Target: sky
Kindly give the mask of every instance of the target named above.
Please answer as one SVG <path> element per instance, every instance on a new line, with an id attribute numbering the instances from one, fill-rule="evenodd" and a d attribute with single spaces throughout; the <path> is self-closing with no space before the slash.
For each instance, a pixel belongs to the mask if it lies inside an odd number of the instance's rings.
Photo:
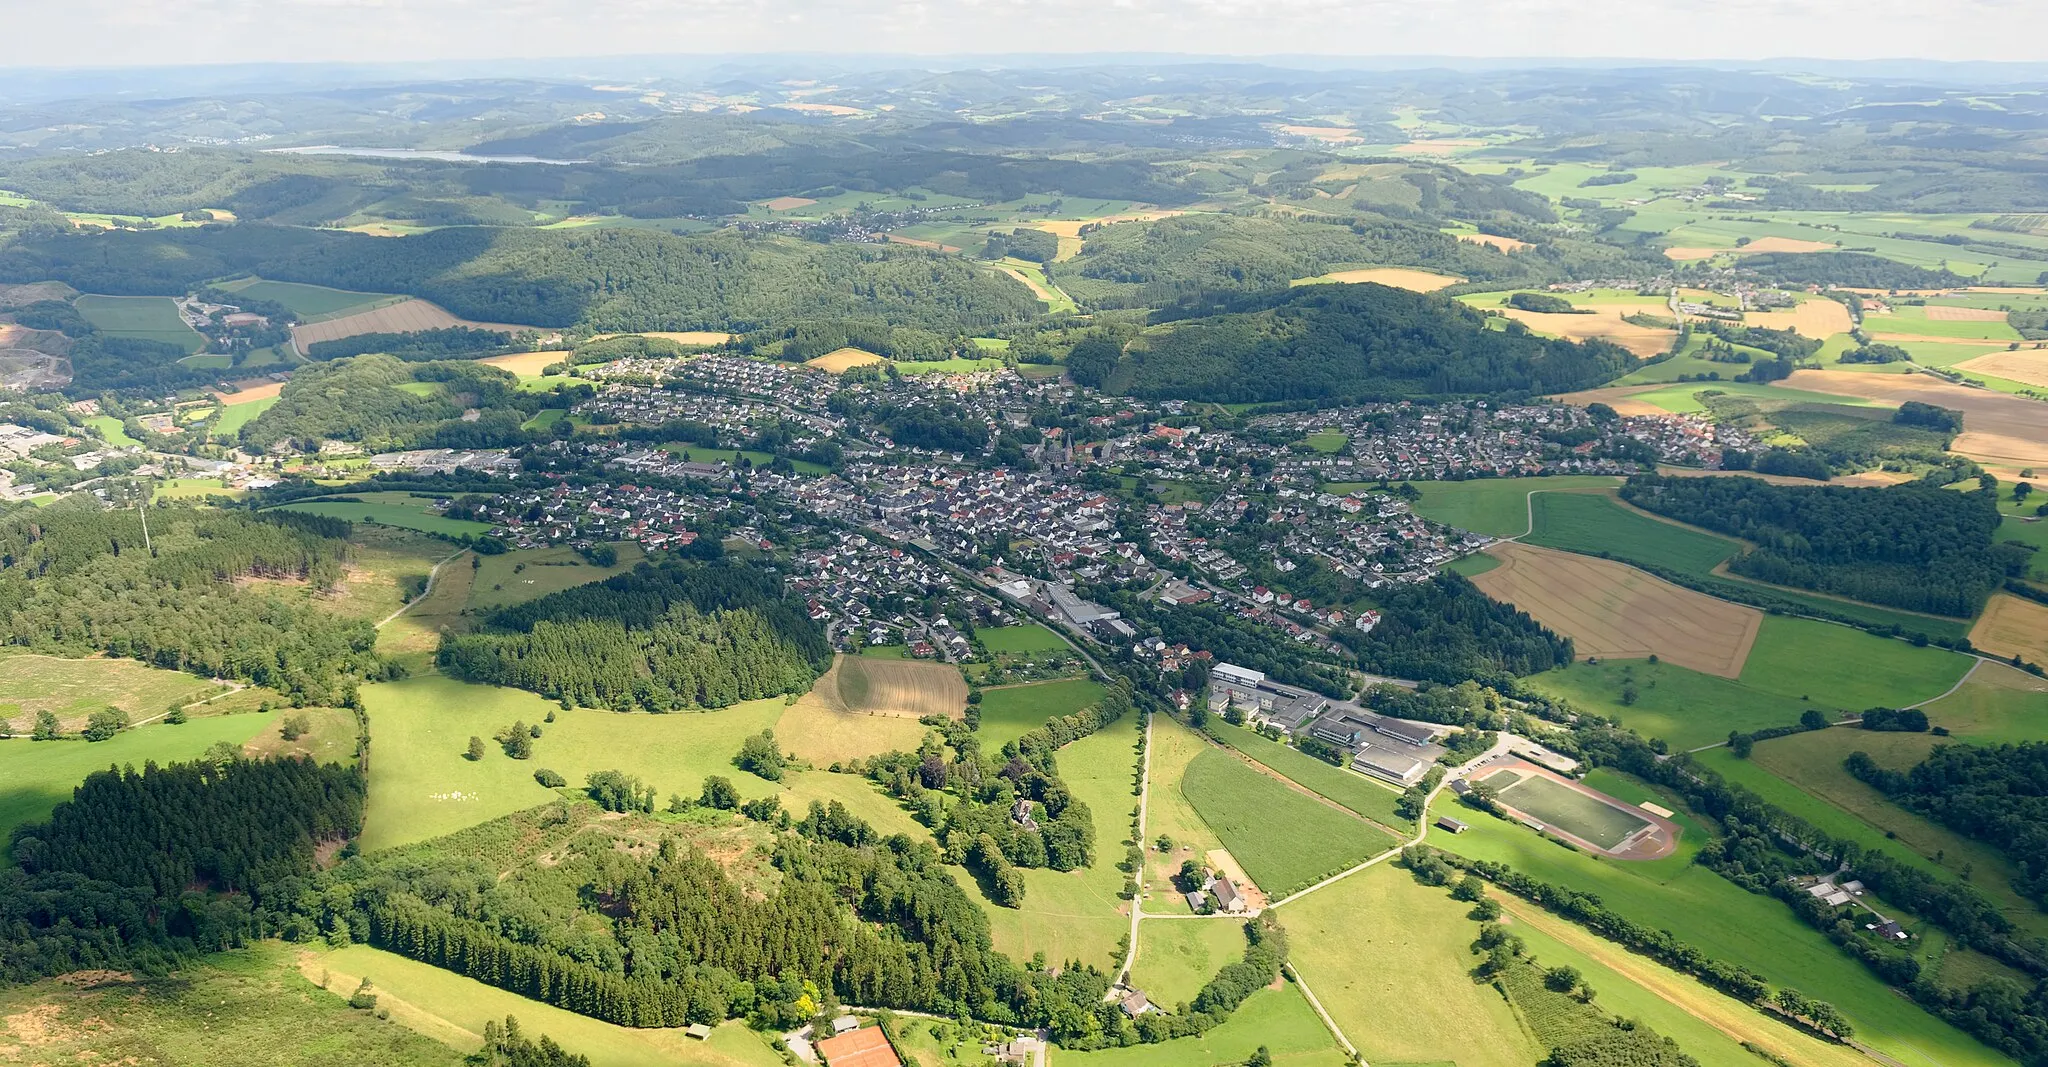
<path id="1" fill-rule="evenodd" d="M 2040 60 L 2048 33 L 2048 5 L 2034 0 L 1593 0 L 177 0 L 0 0 L 0 21 L 15 41 L 67 41 L 46 63 L 74 67 L 265 61 L 395 61 L 516 57 L 797 52 L 964 54 L 1035 52 L 1148 52 L 1254 56 L 1275 54 L 1740 59 L 1793 56 L 1839 59 Z M 10 49 L 9 64 L 45 65 L 32 50 Z"/>

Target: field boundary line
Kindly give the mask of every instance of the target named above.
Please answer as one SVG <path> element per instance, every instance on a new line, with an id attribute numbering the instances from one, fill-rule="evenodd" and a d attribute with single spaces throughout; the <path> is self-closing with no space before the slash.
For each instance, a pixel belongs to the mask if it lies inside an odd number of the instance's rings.
<path id="1" fill-rule="evenodd" d="M 1290 962 L 1283 965 L 1284 972 L 1294 981 L 1316 1013 L 1344 1050 L 1353 1057 L 1359 1067 L 1369 1067 L 1356 1048 L 1329 1014 L 1304 978 L 1299 973 Z"/>
<path id="2" fill-rule="evenodd" d="M 1398 840 L 1402 837 L 1402 832 L 1396 828 L 1383 824 L 1336 801 L 1287 776 L 1281 771 L 1234 747 L 1203 730 L 1198 732 L 1211 744 L 1292 790 L 1327 807 L 1386 832 Z"/>
<path id="3" fill-rule="evenodd" d="M 1136 844 L 1141 851 L 1146 847 L 1146 824 L 1149 800 L 1149 765 L 1152 742 L 1153 715 L 1149 712 L 1145 712 L 1141 744 Z M 1138 951 L 1140 922 L 1144 918 L 1142 906 L 1143 892 L 1143 867 L 1139 871 L 1139 892 L 1132 896 L 1130 922 L 1126 954 L 1117 976 L 1119 982 L 1125 981 L 1135 965 Z"/>

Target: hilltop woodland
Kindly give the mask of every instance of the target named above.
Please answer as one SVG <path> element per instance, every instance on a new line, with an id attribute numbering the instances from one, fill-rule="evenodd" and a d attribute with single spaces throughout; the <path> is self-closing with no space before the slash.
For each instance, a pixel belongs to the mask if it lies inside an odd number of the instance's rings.
<path id="1" fill-rule="evenodd" d="M 1935 820 L 1965 836 L 1982 841 L 2003 852 L 2019 872 L 2013 885 L 2048 910 L 2048 742 L 1988 747 L 1949 744 L 1936 747 L 1927 759 L 1902 774 L 1879 766 L 1864 752 L 1853 753 L 1845 763 L 1849 772 L 1903 806 Z"/>
<path id="2" fill-rule="evenodd" d="M 387 354 L 369 354 L 299 367 L 285 384 L 276 403 L 239 429 L 242 446 L 257 453 L 287 441 L 305 450 L 318 450 L 321 441 L 332 439 L 354 442 L 376 451 L 413 448 L 503 448 L 525 443 L 535 437 L 521 427 L 537 411 L 592 393 L 589 384 L 564 381 L 551 391 L 518 390 L 516 375 L 492 366 L 458 360 L 412 363 Z M 425 382 L 436 387 L 422 394 L 402 387 Z M 480 412 L 473 420 L 462 417 L 473 408 Z"/>
<path id="3" fill-rule="evenodd" d="M 1879 488 L 1774 485 L 1752 478 L 1681 478 L 1637 474 L 1621 488 L 1621 498 L 1646 510 L 1749 541 L 1753 546 L 1728 561 L 1730 572 L 1762 581 L 1840 595 L 1877 604 L 1961 618 L 1973 617 L 2008 578 L 2025 574 L 2032 548 L 1992 539 L 2001 521 L 1993 492 L 1960 492 L 1921 483 Z"/>
<path id="4" fill-rule="evenodd" d="M 206 677 L 242 678 L 310 704 L 333 704 L 343 696 L 349 676 L 381 677 L 386 667 L 372 651 L 375 633 L 367 622 L 347 620 L 281 594 L 299 584 L 320 591 L 337 585 L 350 554 L 349 523 L 291 512 L 256 514 L 192 508 L 153 508 L 147 548 L 141 517 L 134 510 L 108 510 L 87 498 L 75 498 L 41 509 L 29 509 L 0 519 L 0 617 L 5 642 L 53 655 L 80 656 L 101 652 Z"/>
<path id="5" fill-rule="evenodd" d="M 797 602 L 785 597 L 778 576 L 735 562 L 669 561 L 545 597 L 492 614 L 483 632 L 445 635 L 438 656 L 443 669 L 473 681 L 523 688 L 563 702 L 625 710 L 667 711 L 724 707 L 744 700 L 805 692 L 830 662 L 831 650 L 822 631 Z"/>
<path id="6" fill-rule="evenodd" d="M 1369 284 L 1302 287 L 1230 301 L 1217 306 L 1184 304 L 1156 313 L 1154 318 L 1174 324 L 1170 332 L 1144 337 L 1108 379 L 1134 397 L 1244 402 L 1337 398 L 1388 399 L 1425 395 L 1547 393 L 1586 388 L 1611 380 L 1636 362 L 1627 351 L 1603 341 L 1572 342 L 1538 337 L 1513 325 L 1506 331 L 1489 329 L 1483 315 L 1450 299 Z"/>
<path id="7" fill-rule="evenodd" d="M 1054 718 L 1004 746 L 1000 754 L 984 754 L 975 731 L 975 713 L 971 710 L 968 722 L 944 722 L 942 734 L 930 733 L 918 751 L 883 754 L 866 761 L 866 774 L 908 805 L 915 819 L 932 829 L 950 863 L 964 863 L 982 878 L 992 900 L 1003 907 L 1020 907 L 1026 889 L 1017 868 L 1048 868 L 1064 872 L 1094 864 L 1095 828 L 1088 806 L 1072 794 L 1058 775 L 1055 750 L 1120 720 L 1132 707 L 1130 682 L 1120 679 L 1098 703 L 1073 714 Z M 1021 809 L 1027 818 L 1012 817 Z"/>

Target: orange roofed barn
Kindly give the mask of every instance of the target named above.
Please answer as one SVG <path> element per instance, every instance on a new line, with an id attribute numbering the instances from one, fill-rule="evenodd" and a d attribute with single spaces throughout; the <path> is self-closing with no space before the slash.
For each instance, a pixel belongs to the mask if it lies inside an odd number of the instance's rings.
<path id="1" fill-rule="evenodd" d="M 868 1027 L 847 1032 L 818 1042 L 816 1046 L 828 1067 L 901 1067 L 900 1060 L 880 1027 Z"/>

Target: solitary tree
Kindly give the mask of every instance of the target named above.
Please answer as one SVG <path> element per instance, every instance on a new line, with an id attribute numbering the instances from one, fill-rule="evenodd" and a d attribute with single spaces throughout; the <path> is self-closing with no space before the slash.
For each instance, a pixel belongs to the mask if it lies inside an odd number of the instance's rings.
<path id="1" fill-rule="evenodd" d="M 473 762 L 479 761 L 484 758 L 486 751 L 485 745 L 480 736 L 472 735 L 469 739 L 466 751 L 466 758 Z"/>

